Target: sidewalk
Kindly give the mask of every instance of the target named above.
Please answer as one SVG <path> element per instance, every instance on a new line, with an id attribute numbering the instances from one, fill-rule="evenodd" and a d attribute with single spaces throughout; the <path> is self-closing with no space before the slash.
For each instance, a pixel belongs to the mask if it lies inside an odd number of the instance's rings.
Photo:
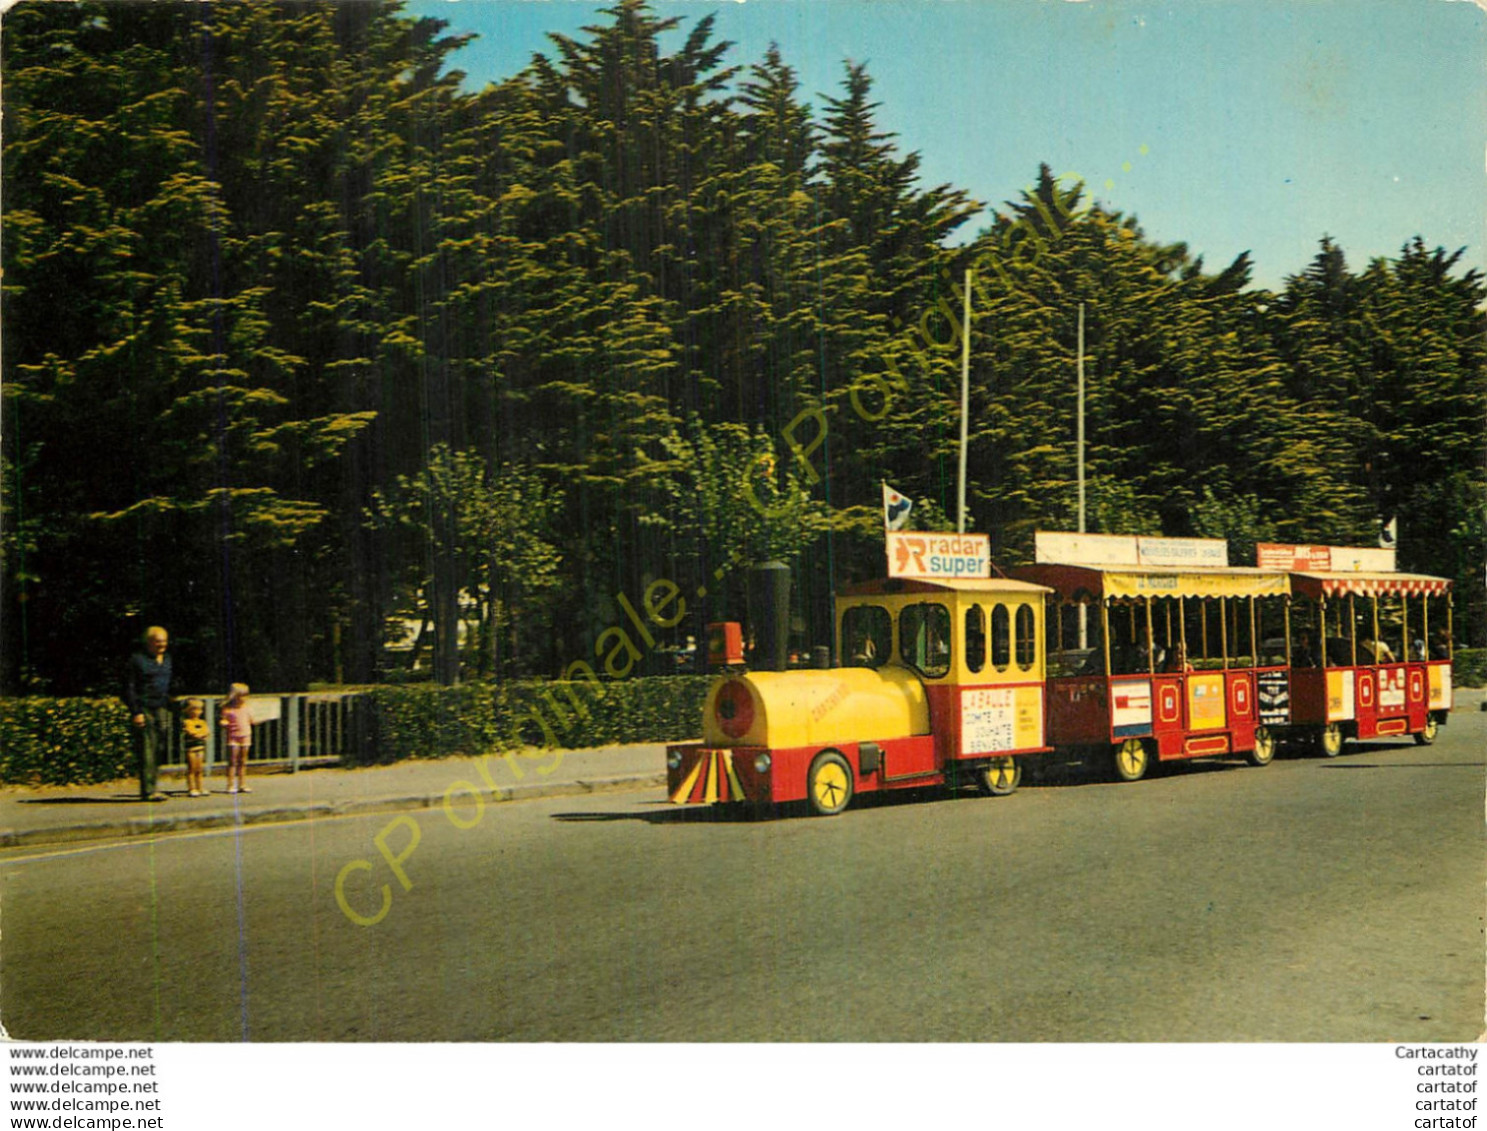
<path id="1" fill-rule="evenodd" d="M 0 789 L 0 847 L 34 846 L 251 824 L 297 821 L 349 814 L 438 807 L 453 786 L 452 803 L 469 806 L 468 786 L 477 789 L 488 803 L 623 790 L 663 790 L 665 782 L 665 745 L 651 744 L 570 751 L 534 750 L 508 757 L 490 756 L 483 765 L 495 789 L 483 777 L 476 759 L 411 760 L 386 766 L 249 773 L 250 794 L 226 794 L 222 772 L 211 776 L 208 797 L 188 798 L 183 774 L 163 773 L 159 785 L 168 800 L 148 804 L 139 800 L 137 781 L 130 779 L 89 786 Z"/>
<path id="2" fill-rule="evenodd" d="M 665 784 L 665 745 L 649 744 L 569 751 L 533 750 L 509 757 L 489 756 L 484 767 L 496 789 L 486 782 L 475 759 L 410 760 L 386 766 L 250 773 L 251 794 L 228 795 L 221 772 L 211 777 L 208 797 L 187 798 L 184 775 L 162 774 L 160 785 L 168 800 L 147 804 L 139 801 L 137 781 L 129 779 L 99 785 L 32 789 L 21 787 L 0 788 L 0 847 L 34 846 L 251 824 L 297 821 L 349 814 L 439 807 L 453 786 L 452 803 L 470 805 L 463 782 L 480 791 L 488 803 L 614 791 L 650 790 L 660 794 Z M 1458 713 L 1483 710 L 1484 689 L 1460 688 L 1455 693 L 1454 710 Z"/>

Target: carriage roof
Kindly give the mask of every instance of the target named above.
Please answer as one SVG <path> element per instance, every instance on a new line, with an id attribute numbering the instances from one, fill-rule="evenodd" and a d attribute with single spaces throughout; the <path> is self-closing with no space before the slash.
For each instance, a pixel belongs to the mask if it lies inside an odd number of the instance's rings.
<path id="1" fill-rule="evenodd" d="M 839 598 L 885 596 L 897 596 L 909 594 L 950 593 L 1013 593 L 1032 596 L 1052 592 L 1046 585 L 1004 578 L 974 578 L 937 580 L 933 581 L 890 578 L 856 583 L 842 587 L 837 594 Z"/>
<path id="2" fill-rule="evenodd" d="M 1290 575 L 1284 571 L 1246 567 L 1210 567 L 1104 566 L 1045 563 L 1020 568 L 1016 572 L 1021 577 L 1045 584 L 1063 596 L 1079 599 L 1178 597 L 1192 598 L 1284 596 L 1291 592 Z"/>

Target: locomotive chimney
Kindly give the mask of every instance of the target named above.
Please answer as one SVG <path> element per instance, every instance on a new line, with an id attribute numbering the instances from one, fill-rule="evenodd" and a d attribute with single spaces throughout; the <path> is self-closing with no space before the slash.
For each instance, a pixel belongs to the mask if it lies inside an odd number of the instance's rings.
<path id="1" fill-rule="evenodd" d="M 748 593 L 749 622 L 754 647 L 750 662 L 756 670 L 786 670 L 789 633 L 790 573 L 788 566 L 780 562 L 773 561 L 754 565 L 749 570 Z"/>

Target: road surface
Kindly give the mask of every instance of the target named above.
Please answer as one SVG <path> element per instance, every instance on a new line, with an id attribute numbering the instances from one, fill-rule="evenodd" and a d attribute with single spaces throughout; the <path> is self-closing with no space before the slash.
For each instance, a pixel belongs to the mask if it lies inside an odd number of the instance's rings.
<path id="1" fill-rule="evenodd" d="M 0 855 L 0 1015 L 14 1038 L 176 1041 L 615 1041 L 1467 1041 L 1483 1031 L 1484 756 L 1487 714 L 1460 713 L 1433 747 L 1373 741 L 1334 761 L 1282 757 L 1262 770 L 1238 762 L 1194 764 L 1130 786 L 1065 777 L 1000 800 L 939 792 L 860 801 L 839 818 L 723 819 L 708 809 L 670 807 L 658 793 L 615 794 L 476 808 L 469 796 L 449 815 L 439 809 Z"/>

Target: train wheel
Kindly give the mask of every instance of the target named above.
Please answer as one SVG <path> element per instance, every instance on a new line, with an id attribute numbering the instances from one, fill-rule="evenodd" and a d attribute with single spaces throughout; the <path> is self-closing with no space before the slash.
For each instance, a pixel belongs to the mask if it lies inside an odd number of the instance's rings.
<path id="1" fill-rule="evenodd" d="M 1414 734 L 1414 741 L 1420 745 L 1431 745 L 1437 740 L 1439 725 L 1437 718 L 1433 715 L 1429 715 L 1423 730 Z"/>
<path id="2" fill-rule="evenodd" d="M 1268 727 L 1261 727 L 1256 730 L 1254 737 L 1254 749 L 1246 755 L 1252 766 L 1265 766 L 1273 760 L 1276 749 L 1276 742 L 1275 737 Z"/>
<path id="3" fill-rule="evenodd" d="M 819 815 L 828 816 L 838 814 L 847 807 L 853 792 L 852 770 L 843 755 L 833 749 L 821 753 L 814 759 L 809 770 L 807 783 L 809 800 L 812 808 Z"/>
<path id="4" fill-rule="evenodd" d="M 1342 753 L 1345 743 L 1342 728 L 1337 724 L 1328 724 L 1317 733 L 1316 744 L 1318 752 L 1321 756 L 1329 758 L 1336 757 Z"/>
<path id="5" fill-rule="evenodd" d="M 1141 740 L 1132 738 L 1127 740 L 1114 749 L 1112 760 L 1113 770 L 1117 779 L 1124 782 L 1134 782 L 1144 777 L 1149 767 L 1150 757 L 1147 747 Z"/>
<path id="6" fill-rule="evenodd" d="M 1020 783 L 1022 775 L 1022 765 L 1020 761 L 1012 757 L 997 758 L 978 768 L 975 773 L 977 784 L 981 792 L 988 796 L 1006 796 L 1015 792 Z"/>

